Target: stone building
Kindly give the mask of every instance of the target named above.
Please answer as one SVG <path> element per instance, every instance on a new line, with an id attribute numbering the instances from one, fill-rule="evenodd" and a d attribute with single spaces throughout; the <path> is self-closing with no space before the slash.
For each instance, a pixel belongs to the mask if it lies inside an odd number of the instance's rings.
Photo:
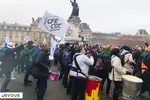
<path id="1" fill-rule="evenodd" d="M 87 23 L 81 23 L 79 29 L 80 27 L 80 37 L 81 37 L 83 41 L 88 42 L 90 44 L 91 43 L 90 39 L 91 41 L 91 37 L 92 31 Z"/>
<path id="2" fill-rule="evenodd" d="M 131 46 L 139 45 L 144 46 L 145 41 L 148 41 L 146 42 L 150 43 L 150 35 L 148 35 L 148 34 L 145 30 L 145 32 L 141 34 L 131 35 L 121 35 L 123 34 L 116 32 L 118 33 L 114 33 L 108 34 L 110 33 L 95 32 L 92 33 L 91 38 L 92 45 L 98 44 L 101 45 L 113 45 L 111 44 L 118 46 L 126 45 Z M 138 32 L 140 31 L 139 29 Z"/>
<path id="3" fill-rule="evenodd" d="M 9 36 L 10 41 L 15 43 L 19 43 L 23 42 L 24 38 L 26 34 L 29 34 L 29 37 L 33 40 L 31 41 L 38 42 L 42 42 L 44 39 L 45 37 L 47 41 L 50 41 L 50 34 L 43 31 L 37 27 L 37 26 L 39 22 L 40 18 L 39 18 L 36 20 L 35 21 L 33 17 L 32 19 L 32 21 L 31 25 L 21 25 L 16 23 L 14 24 L 10 24 L 5 22 L 1 23 L 0 24 L 0 43 L 2 43 L 2 42 L 6 36 Z"/>

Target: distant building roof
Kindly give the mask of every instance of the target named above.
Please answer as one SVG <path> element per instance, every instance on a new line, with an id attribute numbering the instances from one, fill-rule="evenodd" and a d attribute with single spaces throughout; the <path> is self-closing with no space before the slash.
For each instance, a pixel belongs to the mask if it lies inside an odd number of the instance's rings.
<path id="1" fill-rule="evenodd" d="M 81 23 L 80 26 L 81 29 L 91 30 L 88 24 L 86 23 Z"/>
<path id="2" fill-rule="evenodd" d="M 24 27 L 30 27 L 30 25 L 22 25 L 15 23 L 16 24 L 9 23 L 3 22 L 5 23 L 0 23 L 0 25 L 11 26 Z"/>
<path id="3" fill-rule="evenodd" d="M 145 29 L 139 29 L 137 33 L 135 34 L 138 35 L 149 35 Z"/>

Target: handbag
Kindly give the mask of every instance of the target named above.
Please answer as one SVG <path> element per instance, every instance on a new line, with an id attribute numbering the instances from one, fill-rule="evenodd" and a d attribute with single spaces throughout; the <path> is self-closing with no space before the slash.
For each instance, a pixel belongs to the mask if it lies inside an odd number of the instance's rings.
<path id="1" fill-rule="evenodd" d="M 32 68 L 31 66 L 30 73 L 31 75 L 36 78 L 40 77 L 40 68 L 37 66 L 33 66 Z"/>

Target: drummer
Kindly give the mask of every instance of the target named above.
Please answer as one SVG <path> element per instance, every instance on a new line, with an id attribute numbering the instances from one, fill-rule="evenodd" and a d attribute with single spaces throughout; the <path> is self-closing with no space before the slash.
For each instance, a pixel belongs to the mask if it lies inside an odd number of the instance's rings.
<path id="1" fill-rule="evenodd" d="M 118 100 L 119 94 L 120 91 L 119 91 L 121 87 L 122 83 L 122 75 L 129 74 L 131 74 L 128 70 L 121 65 L 121 61 L 119 57 L 120 56 L 119 53 L 120 55 L 120 50 L 116 48 L 112 50 L 110 54 L 111 56 L 111 60 L 112 70 L 109 74 L 109 79 L 113 81 L 114 81 L 115 86 L 114 89 L 113 96 L 113 100 Z"/>
<path id="2" fill-rule="evenodd" d="M 86 55 L 88 56 L 84 55 L 85 51 L 85 50 L 83 46 L 79 46 L 78 49 L 78 53 L 75 54 L 73 58 L 73 62 L 72 66 L 70 70 L 70 74 L 72 81 L 72 100 L 77 100 L 78 97 L 78 100 L 84 100 L 85 96 L 86 85 L 89 68 L 89 66 L 93 66 L 94 62 L 93 56 L 90 54 Z"/>

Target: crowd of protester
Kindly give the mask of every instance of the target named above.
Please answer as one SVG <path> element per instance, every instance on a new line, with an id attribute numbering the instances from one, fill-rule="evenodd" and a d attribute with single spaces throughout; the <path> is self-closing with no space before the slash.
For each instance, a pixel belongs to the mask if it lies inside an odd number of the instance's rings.
<path id="1" fill-rule="evenodd" d="M 66 89 L 66 94 L 71 96 L 71 100 L 84 100 L 87 83 L 88 76 L 93 75 L 98 77 L 102 79 L 102 85 L 101 90 L 107 97 L 110 96 L 110 91 L 111 83 L 114 82 L 114 88 L 112 98 L 113 96 L 113 100 L 118 100 L 123 88 L 122 75 L 131 75 L 136 76 L 144 80 L 143 86 L 142 84 L 141 94 L 146 93 L 144 92 L 148 91 L 150 95 L 150 46 L 146 43 L 146 49 L 138 45 L 134 47 L 124 46 L 119 46 L 117 47 L 113 45 L 107 46 L 102 46 L 98 45 L 90 46 L 87 44 L 80 45 L 76 42 L 74 43 L 70 43 L 60 44 L 56 49 L 54 54 L 55 64 L 57 64 L 59 73 L 59 80 Z M 15 44 L 15 48 L 12 43 L 9 43 L 0 50 L 0 59 L 1 63 L 0 68 L 0 77 L 4 77 L 2 76 L 5 75 L 5 79 L 0 90 L 0 92 L 6 92 L 11 91 L 7 88 L 11 80 L 14 69 L 17 69 L 18 74 L 25 73 L 24 78 L 24 86 L 31 86 L 33 82 L 29 78 L 30 75 L 37 79 L 36 86 L 35 90 L 37 94 L 37 100 L 43 100 L 47 87 L 47 80 L 50 73 L 49 71 L 51 64 L 49 58 L 49 44 L 46 42 L 40 45 L 36 45 L 31 41 L 27 41 L 29 42 L 19 45 Z M 104 91 L 103 85 L 105 84 L 107 80 L 106 91 Z"/>
<path id="2" fill-rule="evenodd" d="M 89 75 L 93 75 L 101 78 L 102 80 L 102 85 L 104 85 L 105 81 L 107 80 L 106 90 L 105 92 L 103 86 L 102 86 L 101 90 L 107 97 L 110 96 L 110 90 L 111 85 L 112 81 L 114 84 L 114 88 L 112 98 L 113 96 L 113 100 L 118 100 L 119 97 L 122 93 L 123 86 L 122 75 L 131 75 L 136 76 L 144 80 L 143 86 L 142 84 L 141 94 L 145 93 L 147 91 L 150 95 L 150 78 L 149 80 L 150 74 L 150 66 L 149 62 L 150 58 L 150 47 L 147 43 L 145 47 L 146 48 L 136 45 L 138 46 L 133 47 L 125 46 L 115 47 L 114 45 L 106 46 L 102 46 L 96 45 L 92 46 L 88 46 L 88 44 L 80 45 L 78 45 L 78 43 L 71 44 L 67 43 L 66 44 L 62 44 L 56 49 L 54 57 L 55 57 L 55 61 L 59 62 L 58 63 L 58 68 L 60 72 L 59 80 L 63 83 L 62 84 L 66 89 L 66 93 L 67 95 L 71 95 L 71 99 L 74 100 L 84 100 L 86 87 L 87 78 Z"/>
<path id="3" fill-rule="evenodd" d="M 37 80 L 36 84 L 36 88 L 35 90 L 37 94 L 37 100 L 43 100 L 45 92 L 47 88 L 47 81 L 49 73 L 50 64 L 49 55 L 49 44 L 47 43 L 46 42 L 40 45 L 35 45 L 32 40 L 27 42 L 20 45 L 15 45 L 12 43 L 11 42 L 2 47 L 0 51 L 0 59 L 1 63 L 0 68 L 0 77 L 4 77 L 2 76 L 5 75 L 5 80 L 4 80 L 0 89 L 0 92 L 8 92 L 11 90 L 7 88 L 12 78 L 14 69 L 15 70 L 17 70 L 18 74 L 26 73 L 24 75 L 24 86 L 31 86 L 33 85 L 31 80 L 29 80 L 29 76 L 31 75 Z"/>

